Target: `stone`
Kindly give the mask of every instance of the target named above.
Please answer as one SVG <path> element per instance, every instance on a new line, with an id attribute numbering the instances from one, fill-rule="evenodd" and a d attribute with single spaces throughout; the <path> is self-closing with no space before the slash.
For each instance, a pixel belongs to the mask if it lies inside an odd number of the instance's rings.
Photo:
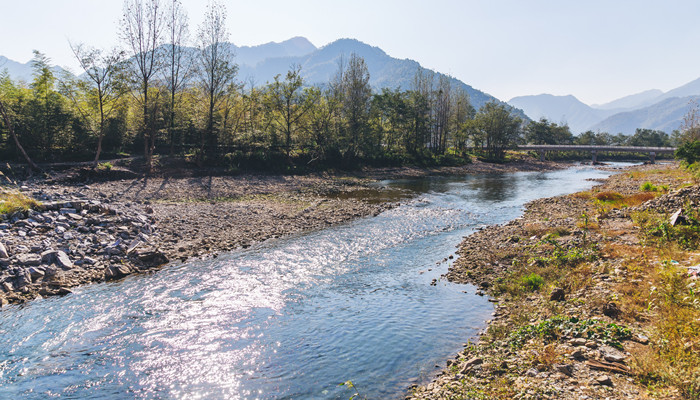
<path id="1" fill-rule="evenodd" d="M 17 256 L 17 262 L 19 265 L 28 266 L 36 266 L 40 265 L 42 260 L 40 255 L 36 254 L 21 254 Z"/>
<path id="2" fill-rule="evenodd" d="M 525 375 L 529 377 L 533 377 L 533 378 L 537 376 L 538 372 L 535 368 L 529 368 L 525 373 Z"/>
<path id="3" fill-rule="evenodd" d="M 613 385 L 612 379 L 609 376 L 605 375 L 604 376 L 600 376 L 595 378 L 595 384 L 603 386 L 607 386 L 612 387 Z"/>
<path id="4" fill-rule="evenodd" d="M 56 264 L 65 269 L 68 269 L 73 268 L 73 263 L 65 252 L 58 250 L 55 255 L 55 260 Z"/>
<path id="5" fill-rule="evenodd" d="M 614 319 L 618 317 L 621 313 L 621 311 L 615 302 L 607 302 L 603 307 L 603 313 L 604 315 Z"/>
<path id="6" fill-rule="evenodd" d="M 118 279 L 128 275 L 132 271 L 125 265 L 111 265 L 105 268 L 105 279 L 109 280 L 112 279 Z"/>
<path id="7" fill-rule="evenodd" d="M 574 338 L 575 339 L 572 339 L 568 342 L 573 346 L 585 346 L 587 339 L 583 338 Z"/>
<path id="8" fill-rule="evenodd" d="M 0 258 L 8 258 L 9 256 L 9 255 L 6 248 L 2 242 L 0 242 Z"/>
<path id="9" fill-rule="evenodd" d="M 641 344 L 646 345 L 649 343 L 649 338 L 646 336 L 642 334 L 637 334 L 632 337 L 632 340 L 636 342 Z"/>
<path id="10" fill-rule="evenodd" d="M 550 300 L 553 301 L 564 301 L 566 296 L 563 288 L 555 287 L 557 288 L 552 289 L 550 296 Z"/>
<path id="11" fill-rule="evenodd" d="M 13 292 L 14 290 L 14 286 L 9 282 L 3 282 L 2 287 L 5 292 Z"/>
<path id="12" fill-rule="evenodd" d="M 35 282 L 40 279 L 44 277 L 45 273 L 42 269 L 35 267 L 31 267 L 27 269 L 29 273 L 33 282 Z"/>
<path id="13" fill-rule="evenodd" d="M 553 366 L 555 370 L 569 377 L 573 376 L 573 366 L 570 364 L 556 364 Z"/>

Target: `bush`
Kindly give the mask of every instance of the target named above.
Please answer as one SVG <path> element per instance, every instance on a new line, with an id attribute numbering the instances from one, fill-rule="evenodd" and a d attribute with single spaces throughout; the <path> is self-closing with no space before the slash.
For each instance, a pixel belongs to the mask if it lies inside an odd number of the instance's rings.
<path id="1" fill-rule="evenodd" d="M 640 189 L 645 192 L 654 192 L 659 190 L 659 188 L 650 182 L 648 181 L 647 181 L 642 184 Z"/>
<path id="2" fill-rule="evenodd" d="M 697 140 L 685 143 L 676 150 L 675 155 L 676 159 L 680 159 L 689 165 L 693 164 L 700 160 L 700 141 Z"/>
<path id="3" fill-rule="evenodd" d="M 544 284 L 544 279 L 540 275 L 533 273 L 529 273 L 531 274 L 525 276 L 521 278 L 521 285 L 527 290 L 531 292 L 538 291 Z"/>

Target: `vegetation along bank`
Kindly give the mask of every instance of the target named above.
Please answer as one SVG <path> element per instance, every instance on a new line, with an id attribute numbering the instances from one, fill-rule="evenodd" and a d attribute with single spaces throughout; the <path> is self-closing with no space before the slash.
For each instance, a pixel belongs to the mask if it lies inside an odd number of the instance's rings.
<path id="1" fill-rule="evenodd" d="M 697 288 L 700 265 L 700 226 L 698 177 L 693 171 L 673 165 L 639 166 L 612 177 L 590 191 L 535 201 L 529 204 L 523 217 L 501 226 L 491 226 L 464 239 L 458 250 L 459 257 L 446 275 L 450 281 L 473 284 L 494 300 L 496 306 L 494 317 L 476 342 L 465 344 L 464 350 L 450 360 L 434 381 L 424 386 L 411 388 L 410 399 L 628 399 L 633 398 L 700 399 L 700 294 Z"/>

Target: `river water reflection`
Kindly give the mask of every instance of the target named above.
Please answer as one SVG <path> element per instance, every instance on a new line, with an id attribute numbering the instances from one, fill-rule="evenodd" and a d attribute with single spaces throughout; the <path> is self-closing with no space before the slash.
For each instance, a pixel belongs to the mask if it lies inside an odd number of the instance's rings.
<path id="1" fill-rule="evenodd" d="M 440 261 L 454 252 L 461 239 L 480 225 L 502 223 L 521 215 L 523 205 L 530 200 L 586 189 L 610 173 L 583 166 L 567 170 L 543 173 L 521 173 L 381 182 L 387 186 L 417 194 L 395 209 L 345 225 L 268 242 L 210 260 L 171 265 L 151 275 L 132 277 L 115 283 L 84 286 L 66 297 L 50 298 L 0 311 L 0 398 L 104 398 L 309 399 L 314 398 L 347 399 L 353 392 L 337 384 L 351 379 L 366 398 L 402 398 L 410 384 L 424 382 L 481 327 L 494 310 L 486 298 L 474 295 L 473 286 L 451 284 L 439 278 L 449 267 Z"/>

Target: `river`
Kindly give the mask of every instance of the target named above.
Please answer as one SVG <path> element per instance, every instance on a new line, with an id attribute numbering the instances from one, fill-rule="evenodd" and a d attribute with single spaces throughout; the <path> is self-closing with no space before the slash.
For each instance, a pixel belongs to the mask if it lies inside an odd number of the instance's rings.
<path id="1" fill-rule="evenodd" d="M 0 310 L 0 398 L 125 399 L 347 399 L 355 392 L 337 384 L 351 380 L 366 398 L 402 398 L 412 383 L 424 383 L 482 327 L 494 310 L 486 297 L 477 296 L 473 286 L 452 284 L 440 278 L 450 263 L 441 260 L 454 253 L 462 237 L 484 225 L 503 223 L 519 216 L 526 201 L 587 189 L 610 173 L 585 166 L 560 171 L 517 173 L 380 182 L 385 186 L 415 193 L 415 197 L 380 215 L 339 226 L 267 242 L 211 259 L 172 264 L 153 274 L 131 277 L 115 283 L 89 285 L 75 289 L 70 295 L 39 300 Z"/>

